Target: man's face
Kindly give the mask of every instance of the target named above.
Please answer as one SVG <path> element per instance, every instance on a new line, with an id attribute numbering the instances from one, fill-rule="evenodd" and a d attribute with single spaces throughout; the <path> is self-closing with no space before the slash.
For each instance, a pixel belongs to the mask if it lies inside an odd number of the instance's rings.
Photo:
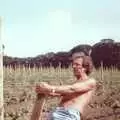
<path id="1" fill-rule="evenodd" d="M 77 77 L 82 77 L 80 76 L 84 73 L 84 69 L 82 65 L 83 63 L 83 59 L 81 58 L 77 58 L 75 59 L 74 59 L 72 64 L 74 75 Z"/>

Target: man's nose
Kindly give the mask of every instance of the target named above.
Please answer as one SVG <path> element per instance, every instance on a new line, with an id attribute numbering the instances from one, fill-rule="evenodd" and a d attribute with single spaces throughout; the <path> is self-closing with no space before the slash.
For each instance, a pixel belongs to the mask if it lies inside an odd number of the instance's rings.
<path id="1" fill-rule="evenodd" d="M 74 69 L 76 66 L 75 64 L 72 65 Z"/>

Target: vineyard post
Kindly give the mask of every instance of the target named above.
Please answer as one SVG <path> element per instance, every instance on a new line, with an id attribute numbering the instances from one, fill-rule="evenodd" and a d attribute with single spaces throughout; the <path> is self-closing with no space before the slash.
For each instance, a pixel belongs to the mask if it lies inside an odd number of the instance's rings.
<path id="1" fill-rule="evenodd" d="M 3 106 L 3 50 L 2 37 L 2 17 L 0 17 L 0 120 L 3 120 L 4 118 L 4 112 L 3 109 L 4 111 Z"/>

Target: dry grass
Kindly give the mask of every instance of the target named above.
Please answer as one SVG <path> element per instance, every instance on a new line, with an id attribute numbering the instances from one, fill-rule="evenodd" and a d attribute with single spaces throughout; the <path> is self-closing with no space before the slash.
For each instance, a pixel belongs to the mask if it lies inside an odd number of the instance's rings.
<path id="1" fill-rule="evenodd" d="M 5 116 L 5 120 L 29 120 L 30 118 L 31 113 L 36 96 L 34 89 L 35 89 L 35 85 L 42 81 L 45 81 L 50 83 L 51 84 L 57 84 L 55 85 L 61 84 L 59 83 L 66 84 L 71 83 L 75 79 L 73 76 L 72 70 L 71 68 L 67 69 L 61 69 L 59 68 L 55 69 L 51 68 L 45 69 L 39 69 L 35 68 L 31 69 L 21 67 L 14 70 L 11 68 L 4 68 L 4 88 Z M 101 70 L 94 71 L 91 75 L 92 76 L 98 81 L 99 85 L 95 96 L 91 103 L 89 105 L 85 112 L 84 116 L 84 120 L 120 120 L 120 96 L 120 73 L 117 69 L 114 69 L 110 70 L 103 70 L 103 80 L 101 80 Z M 59 100 L 59 98 L 51 98 L 49 97 L 46 102 L 48 104 L 45 104 L 43 112 L 47 113 L 49 111 L 54 108 L 58 104 Z M 45 120 L 44 115 L 43 113 L 43 119 L 44 120 Z"/>

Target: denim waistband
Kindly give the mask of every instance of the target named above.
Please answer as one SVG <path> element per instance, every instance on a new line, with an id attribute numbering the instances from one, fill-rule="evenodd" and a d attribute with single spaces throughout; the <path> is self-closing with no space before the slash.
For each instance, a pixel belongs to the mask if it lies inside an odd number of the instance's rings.
<path id="1" fill-rule="evenodd" d="M 81 115 L 79 110 L 69 107 L 65 108 L 66 107 L 57 107 L 52 111 L 50 112 L 47 118 L 47 120 L 67 120 L 65 119 L 70 120 L 81 120 Z"/>
<path id="2" fill-rule="evenodd" d="M 66 107 L 56 107 L 56 110 L 61 110 L 72 111 L 72 112 L 77 114 L 80 115 L 81 115 L 80 111 L 77 109 L 69 107 L 65 108 Z"/>

